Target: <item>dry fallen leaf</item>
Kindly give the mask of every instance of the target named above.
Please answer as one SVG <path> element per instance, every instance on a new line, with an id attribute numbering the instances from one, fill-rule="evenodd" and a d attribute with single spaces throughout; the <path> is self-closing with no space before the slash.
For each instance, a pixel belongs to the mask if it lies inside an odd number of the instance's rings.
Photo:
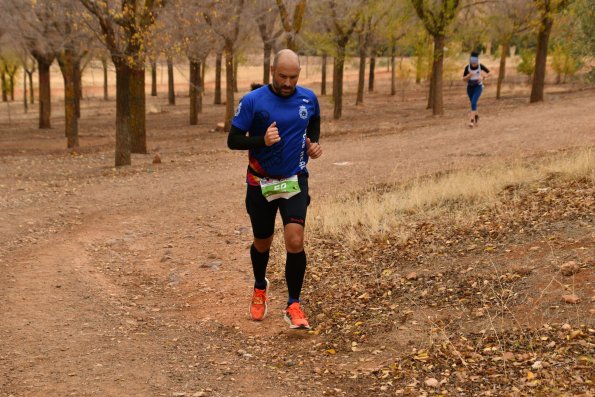
<path id="1" fill-rule="evenodd" d="M 573 304 L 577 304 L 580 300 L 580 298 L 575 294 L 572 294 L 568 295 L 564 295 L 562 296 L 562 300 L 566 303 Z"/>
<path id="2" fill-rule="evenodd" d="M 575 261 L 570 261 L 561 265 L 560 268 L 561 273 L 565 276 L 571 276 L 579 272 L 580 268 L 579 267 Z"/>

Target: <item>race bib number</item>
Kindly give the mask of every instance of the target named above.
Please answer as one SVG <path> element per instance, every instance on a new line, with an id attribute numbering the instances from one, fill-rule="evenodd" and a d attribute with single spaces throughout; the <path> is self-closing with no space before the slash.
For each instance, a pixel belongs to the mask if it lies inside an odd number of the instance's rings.
<path id="1" fill-rule="evenodd" d="M 293 177 L 283 179 L 261 178 L 260 183 L 262 194 L 269 202 L 280 198 L 288 199 L 300 193 L 300 189 L 297 175 L 291 176 Z"/>

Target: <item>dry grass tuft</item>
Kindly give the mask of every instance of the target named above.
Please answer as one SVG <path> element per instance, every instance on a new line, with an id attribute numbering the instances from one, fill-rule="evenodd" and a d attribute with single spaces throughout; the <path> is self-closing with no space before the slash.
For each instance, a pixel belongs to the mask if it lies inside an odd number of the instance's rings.
<path id="1" fill-rule="evenodd" d="M 591 182 L 595 181 L 595 161 L 591 148 L 585 148 L 580 150 L 537 161 L 484 168 L 455 171 L 451 173 L 416 179 L 406 184 L 394 185 L 387 188 L 361 192 L 319 203 L 312 208 L 313 217 L 317 220 L 312 224 L 321 233 L 332 236 L 340 236 L 352 242 L 363 239 L 371 239 L 388 233 L 400 235 L 406 238 L 406 229 L 408 222 L 439 217 L 448 217 L 449 221 L 462 224 L 480 209 L 492 205 L 497 201 L 499 193 L 508 186 L 515 186 L 529 184 L 554 176 L 565 179 L 589 178 Z"/>

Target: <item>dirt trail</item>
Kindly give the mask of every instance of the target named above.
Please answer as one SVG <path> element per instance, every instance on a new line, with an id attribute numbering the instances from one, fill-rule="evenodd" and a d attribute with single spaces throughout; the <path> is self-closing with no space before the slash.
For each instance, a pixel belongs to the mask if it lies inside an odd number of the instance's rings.
<path id="1" fill-rule="evenodd" d="M 79 156 L 33 153 L 0 156 L 0 186 L 2 190 L 0 269 L 0 396 L 107 395 L 242 395 L 317 395 L 322 386 L 313 380 L 304 381 L 304 391 L 291 386 L 295 374 L 288 369 L 271 369 L 258 355 L 245 352 L 248 345 L 256 352 L 274 346 L 282 353 L 286 343 L 300 343 L 306 355 L 321 339 L 312 335 L 297 337 L 287 333 L 280 315 L 286 291 L 281 283 L 273 286 L 271 316 L 263 323 L 250 322 L 246 316 L 251 270 L 249 263 L 250 225 L 243 207 L 245 154 L 227 151 L 223 134 L 216 139 L 205 129 L 181 139 L 158 137 L 164 164 L 150 165 L 151 156 L 135 156 L 131 168 L 111 170 L 111 150 L 102 149 L 106 139 L 98 137 L 96 149 Z M 391 133 L 399 117 L 385 108 L 381 123 L 374 120 L 373 105 L 369 105 L 358 114 L 348 113 L 344 121 L 323 124 L 323 158 L 310 164 L 312 197 L 320 205 L 339 191 L 355 190 L 380 182 L 391 182 L 438 171 L 512 160 L 595 143 L 594 94 L 582 91 L 542 105 L 503 106 L 482 117 L 480 128 L 469 130 L 457 115 L 435 120 L 422 115 L 397 133 Z M 183 114 L 155 115 L 164 131 L 185 125 Z M 20 142 L 7 137 L 1 143 L 16 149 Z M 48 139 L 61 142 L 60 131 L 51 131 Z M 272 267 L 281 264 L 277 251 Z M 346 135 L 337 133 L 349 128 Z"/>

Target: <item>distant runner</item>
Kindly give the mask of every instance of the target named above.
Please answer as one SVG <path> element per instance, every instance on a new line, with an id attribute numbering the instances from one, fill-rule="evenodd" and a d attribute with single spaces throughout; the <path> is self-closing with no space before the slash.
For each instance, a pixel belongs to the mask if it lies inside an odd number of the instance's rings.
<path id="1" fill-rule="evenodd" d="M 269 283 L 266 274 L 270 248 L 273 238 L 276 214 L 280 211 L 284 227 L 286 258 L 285 274 L 289 296 L 284 316 L 291 329 L 311 329 L 300 304 L 300 296 L 306 269 L 306 255 L 304 251 L 304 229 L 307 210 L 310 200 L 308 193 L 308 172 L 306 168 L 309 158 L 316 159 L 323 154 L 319 144 L 320 128 L 320 112 L 318 100 L 312 91 L 297 85 L 301 67 L 297 54 L 285 48 L 276 54 L 271 70 L 272 84 L 255 89 L 244 96 L 238 106 L 228 138 L 228 148 L 238 150 L 249 150 L 247 177 L 246 209 L 250 217 L 254 238 L 250 251 L 255 281 L 252 299 L 250 305 L 250 317 L 257 322 L 263 320 L 267 313 L 267 294 Z"/>
<path id="2" fill-rule="evenodd" d="M 472 52 L 469 60 L 469 64 L 465 67 L 464 71 L 463 80 L 467 82 L 467 91 L 471 105 L 471 112 L 470 116 L 469 127 L 473 127 L 478 125 L 479 117 L 477 110 L 477 103 L 483 91 L 483 80 L 487 78 L 490 72 L 489 69 L 479 62 L 479 54 L 476 52 Z"/>

